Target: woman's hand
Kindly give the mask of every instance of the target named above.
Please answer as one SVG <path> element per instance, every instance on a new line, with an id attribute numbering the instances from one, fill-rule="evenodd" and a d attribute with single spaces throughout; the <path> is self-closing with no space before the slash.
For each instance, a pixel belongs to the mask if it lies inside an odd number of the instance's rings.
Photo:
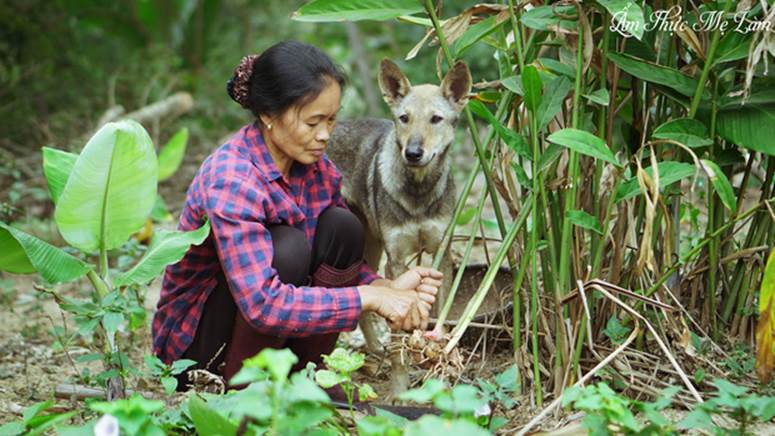
<path id="1" fill-rule="evenodd" d="M 435 300 L 435 294 L 425 294 L 424 298 L 419 297 L 422 293 L 414 290 L 398 289 L 394 287 L 365 285 L 358 287 L 361 297 L 363 310 L 372 310 L 387 320 L 391 329 L 396 330 L 402 329 L 410 331 L 416 328 L 427 329 L 430 311 L 430 307 Z"/>
<path id="2" fill-rule="evenodd" d="M 398 289 L 415 290 L 419 295 L 422 300 L 432 306 L 439 288 L 442 284 L 443 274 L 437 270 L 431 268 L 421 267 L 414 267 L 392 281 L 392 287 Z"/>

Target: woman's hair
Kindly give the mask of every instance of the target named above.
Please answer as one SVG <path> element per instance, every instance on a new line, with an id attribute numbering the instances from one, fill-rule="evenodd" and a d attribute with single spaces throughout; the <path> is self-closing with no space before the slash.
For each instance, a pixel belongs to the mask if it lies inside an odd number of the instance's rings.
<path id="1" fill-rule="evenodd" d="M 283 41 L 272 46 L 259 55 L 251 55 L 243 57 L 233 76 L 227 84 L 227 91 L 230 97 L 244 108 L 249 110 L 257 117 L 262 114 L 273 116 L 280 114 L 289 108 L 302 105 L 316 98 L 326 86 L 327 81 L 333 80 L 342 87 L 346 84 L 346 77 L 339 67 L 324 53 L 318 48 L 308 44 L 296 41 Z"/>

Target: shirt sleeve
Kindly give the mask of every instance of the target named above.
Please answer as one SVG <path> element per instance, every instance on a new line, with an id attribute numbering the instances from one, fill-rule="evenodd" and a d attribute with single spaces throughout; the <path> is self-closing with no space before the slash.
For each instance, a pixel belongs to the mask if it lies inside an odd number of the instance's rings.
<path id="1" fill-rule="evenodd" d="M 334 167 L 332 171 L 334 172 L 334 184 L 332 192 L 332 205 L 350 210 L 341 194 L 341 174 Z M 364 261 L 359 269 L 358 282 L 362 285 L 367 285 L 378 279 L 382 278 Z"/>
<path id="2" fill-rule="evenodd" d="M 362 305 L 359 292 L 355 287 L 333 288 L 295 286 L 281 282 L 276 269 L 272 268 L 273 250 L 271 235 L 265 225 L 265 208 L 268 201 L 266 194 L 259 191 L 253 183 L 233 177 L 218 179 L 204 190 L 205 209 L 209 218 L 218 255 L 234 299 L 244 316 L 259 333 L 279 336 L 296 337 L 350 330 L 354 329 L 361 314 Z"/>

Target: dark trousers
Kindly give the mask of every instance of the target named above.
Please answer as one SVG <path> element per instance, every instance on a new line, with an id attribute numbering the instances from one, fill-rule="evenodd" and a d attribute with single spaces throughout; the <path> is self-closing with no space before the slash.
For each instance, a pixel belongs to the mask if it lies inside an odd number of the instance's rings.
<path id="1" fill-rule="evenodd" d="M 227 381 L 242 368 L 242 360 L 254 356 L 264 348 L 289 348 L 299 359 L 293 370 L 303 369 L 309 361 L 318 364 L 322 362 L 321 354 L 328 354 L 334 349 L 339 333 L 324 334 L 298 338 L 277 337 L 259 333 L 252 328 L 237 307 L 222 272 L 218 276 L 218 284 L 207 300 L 193 341 L 182 357 L 199 362 L 194 368 L 207 370 L 223 376 Z M 311 250 L 303 231 L 286 225 L 273 225 L 268 228 L 272 236 L 273 252 L 272 266 L 277 270 L 280 280 L 284 283 L 302 286 L 344 287 L 358 285 L 358 272 L 363 261 L 364 233 L 362 224 L 349 210 L 331 206 L 320 215 L 317 225 L 315 241 Z M 188 382 L 185 372 L 179 379 L 179 389 L 184 389 Z"/>

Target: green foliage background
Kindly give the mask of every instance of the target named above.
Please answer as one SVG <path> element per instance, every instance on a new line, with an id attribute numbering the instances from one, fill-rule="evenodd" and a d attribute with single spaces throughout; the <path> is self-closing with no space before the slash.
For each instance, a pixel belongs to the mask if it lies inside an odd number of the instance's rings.
<path id="1" fill-rule="evenodd" d="M 404 55 L 424 36 L 421 28 L 393 22 L 356 22 L 370 72 L 370 77 L 363 77 L 355 67 L 356 54 L 348 38 L 346 23 L 319 24 L 291 21 L 290 14 L 305 2 L 299 1 L 230 0 L 172 1 L 125 0 L 113 2 L 94 0 L 8 0 L 0 3 L 0 142 L 0 147 L 17 155 L 23 150 L 36 154 L 43 145 L 75 150 L 83 144 L 76 139 L 92 130 L 105 110 L 118 103 L 129 112 L 180 91 L 192 92 L 196 105 L 194 111 L 175 121 L 175 125 L 162 125 L 160 135 L 164 140 L 185 124 L 192 132 L 192 147 L 209 150 L 217 146 L 217 141 L 249 120 L 249 116 L 227 97 L 224 86 L 242 55 L 259 52 L 282 39 L 296 39 L 319 46 L 348 72 L 353 86 L 347 92 L 342 114 L 344 118 L 367 115 L 381 115 L 386 111 L 380 98 L 374 108 L 364 100 L 365 87 L 372 87 L 376 96 L 376 67 L 383 56 L 400 62 L 413 82 L 435 81 L 435 50 L 424 48 L 412 62 L 403 62 Z M 497 77 L 494 61 L 486 50 L 480 54 L 475 46 L 467 55 L 476 77 L 486 78 L 488 68 Z M 470 2 L 457 0 L 444 3 L 445 14 L 458 13 Z"/>

